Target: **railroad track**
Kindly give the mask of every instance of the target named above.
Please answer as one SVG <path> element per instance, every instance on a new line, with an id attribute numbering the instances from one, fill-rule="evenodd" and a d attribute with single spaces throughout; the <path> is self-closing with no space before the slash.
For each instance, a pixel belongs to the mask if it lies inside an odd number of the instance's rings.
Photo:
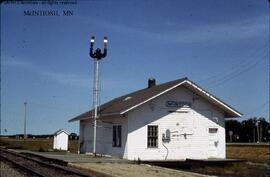
<path id="1" fill-rule="evenodd" d="M 5 160 L 10 162 L 17 167 L 28 173 L 28 174 L 32 176 L 45 177 L 90 177 L 90 175 L 86 173 L 80 171 L 76 169 L 52 163 L 52 162 L 42 160 L 34 158 L 24 154 L 25 155 L 16 152 L 1 148 L 0 151 L 0 156 L 1 160 Z"/>

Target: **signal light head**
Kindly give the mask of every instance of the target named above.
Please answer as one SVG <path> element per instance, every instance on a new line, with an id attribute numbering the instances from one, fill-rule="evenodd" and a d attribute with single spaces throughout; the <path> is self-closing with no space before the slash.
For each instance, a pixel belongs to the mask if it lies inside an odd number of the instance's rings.
<path id="1" fill-rule="evenodd" d="M 95 38 L 96 37 L 92 36 L 90 42 L 93 43 L 94 43 Z"/>
<path id="2" fill-rule="evenodd" d="M 104 43 L 108 43 L 108 38 L 106 37 L 104 37 Z"/>

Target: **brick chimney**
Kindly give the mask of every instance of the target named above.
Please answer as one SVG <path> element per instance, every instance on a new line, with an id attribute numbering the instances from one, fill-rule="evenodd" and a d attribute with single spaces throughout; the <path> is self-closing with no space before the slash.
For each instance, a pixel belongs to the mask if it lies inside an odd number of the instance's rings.
<path id="1" fill-rule="evenodd" d="M 150 88 L 154 86 L 156 86 L 156 82 L 155 78 L 149 78 L 148 81 L 148 88 Z"/>

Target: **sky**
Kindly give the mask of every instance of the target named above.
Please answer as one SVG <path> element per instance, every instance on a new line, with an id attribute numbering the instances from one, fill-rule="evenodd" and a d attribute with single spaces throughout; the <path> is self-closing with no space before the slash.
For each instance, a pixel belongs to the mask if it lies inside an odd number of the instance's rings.
<path id="1" fill-rule="evenodd" d="M 93 82 L 93 61 L 89 56 L 90 36 L 96 36 L 95 47 L 103 47 L 103 37 L 108 35 L 108 56 L 101 61 L 101 103 L 147 86 L 147 79 L 154 76 L 158 84 L 177 79 L 187 77 L 243 114 L 239 120 L 244 120 L 254 116 L 269 119 L 269 5 L 267 0 L 208 0 L 204 1 L 198 0 L 173 0 L 169 1 L 155 0 L 135 1 L 83 0 L 74 0 L 75 4 L 1 4 L 1 134 L 14 134 L 23 133 L 24 102 L 27 102 L 27 133 L 36 134 L 50 134 L 61 128 L 71 132 L 79 133 L 79 122 L 69 123 L 68 120 L 92 108 Z M 58 11 L 59 16 L 28 16 L 23 12 L 27 11 L 50 10 Z M 67 16 L 63 15 L 62 10 L 72 11 L 73 15 Z"/>

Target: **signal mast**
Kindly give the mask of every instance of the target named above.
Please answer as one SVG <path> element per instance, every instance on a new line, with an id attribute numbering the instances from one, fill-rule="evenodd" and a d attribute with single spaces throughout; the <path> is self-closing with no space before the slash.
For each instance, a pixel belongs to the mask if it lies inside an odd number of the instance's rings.
<path id="1" fill-rule="evenodd" d="M 94 80 L 93 93 L 93 97 L 94 115 L 94 128 L 93 147 L 93 153 L 96 157 L 96 138 L 97 120 L 98 116 L 99 118 L 98 111 L 99 104 L 100 98 L 100 78 L 99 63 L 101 59 L 106 57 L 107 53 L 107 45 L 108 41 L 107 37 L 104 37 L 104 45 L 103 54 L 100 48 L 97 48 L 94 53 L 93 45 L 94 47 L 95 37 L 93 36 L 91 37 L 90 46 L 90 57 L 94 59 Z"/>

